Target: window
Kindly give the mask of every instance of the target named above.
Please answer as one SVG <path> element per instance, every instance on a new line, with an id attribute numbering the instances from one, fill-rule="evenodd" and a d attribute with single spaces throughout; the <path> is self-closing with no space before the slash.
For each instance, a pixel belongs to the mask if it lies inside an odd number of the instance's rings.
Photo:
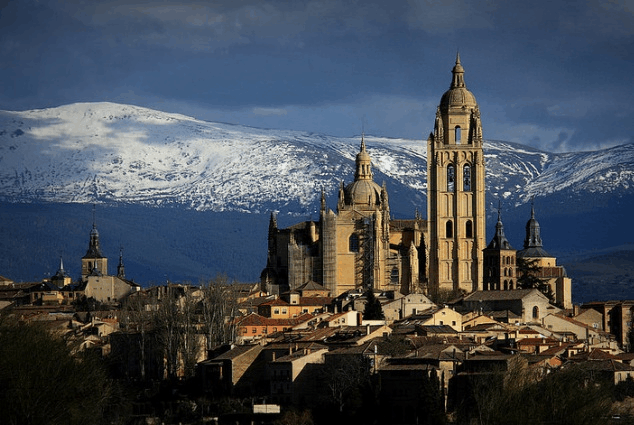
<path id="1" fill-rule="evenodd" d="M 350 236 L 349 241 L 349 251 L 352 252 L 359 252 L 359 236 L 355 233 L 354 233 Z"/>
<path id="2" fill-rule="evenodd" d="M 468 220 L 465 225 L 465 233 L 467 238 L 473 238 L 473 225 L 471 220 Z"/>
<path id="3" fill-rule="evenodd" d="M 257 328 L 253 327 L 255 328 L 252 328 L 252 333 L 255 334 L 257 333 Z"/>
<path id="4" fill-rule="evenodd" d="M 399 271 L 397 267 L 394 267 L 391 271 L 390 279 L 391 283 L 391 284 L 396 285 L 399 283 Z"/>
<path id="5" fill-rule="evenodd" d="M 287 309 L 286 308 L 282 308 L 282 314 L 287 314 Z"/>
<path id="6" fill-rule="evenodd" d="M 461 130 L 460 126 L 456 126 L 455 129 L 455 142 L 456 144 L 460 144 L 461 142 Z"/>
<path id="7" fill-rule="evenodd" d="M 446 238 L 452 238 L 453 236 L 453 224 L 451 220 L 448 220 L 446 223 Z"/>
<path id="8" fill-rule="evenodd" d="M 447 167 L 447 192 L 454 192 L 455 188 L 455 170 L 453 165 L 449 164 Z"/>
<path id="9" fill-rule="evenodd" d="M 467 192 L 471 191 L 472 182 L 471 177 L 471 170 L 470 165 L 466 164 L 463 169 L 463 191 Z"/>
<path id="10" fill-rule="evenodd" d="M 538 306 L 534 306 L 532 313 L 533 320 L 534 319 L 539 319 L 539 310 Z"/>
<path id="11" fill-rule="evenodd" d="M 278 315 L 280 312 L 279 308 L 275 308 L 277 309 L 274 309 L 274 314 Z"/>

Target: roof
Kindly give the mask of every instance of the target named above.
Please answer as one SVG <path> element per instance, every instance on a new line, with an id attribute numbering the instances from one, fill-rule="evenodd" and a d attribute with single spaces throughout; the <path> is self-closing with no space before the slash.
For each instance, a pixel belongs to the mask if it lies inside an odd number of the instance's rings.
<path id="1" fill-rule="evenodd" d="M 545 299 L 545 297 L 541 292 L 536 289 L 517 289 L 513 290 L 500 290 L 480 291 L 476 291 L 465 297 L 464 301 L 476 302 L 481 301 L 499 301 L 520 300 L 533 293 L 541 294 Z"/>
<path id="2" fill-rule="evenodd" d="M 317 296 L 313 297 L 301 297 L 299 303 L 300 306 L 319 306 L 328 305 L 332 303 L 333 298 L 329 297 L 324 297 Z"/>
<path id="3" fill-rule="evenodd" d="M 517 252 L 516 255 L 519 258 L 534 258 L 553 257 L 545 251 L 542 247 L 530 247 L 525 249 L 524 249 Z"/>
<path id="4" fill-rule="evenodd" d="M 236 346 L 230 350 L 225 352 L 214 358 L 209 360 L 213 361 L 216 360 L 234 359 L 254 349 L 261 348 L 261 345 L 257 344 L 255 345 L 242 345 Z"/>
<path id="5" fill-rule="evenodd" d="M 457 334 L 458 332 L 450 326 L 448 325 L 420 325 L 418 328 L 428 334 Z"/>
<path id="6" fill-rule="evenodd" d="M 282 306 L 290 306 L 288 305 L 290 304 L 285 301 L 278 298 L 276 299 L 271 300 L 261 303 L 260 306 L 277 306 L 275 305 Z"/>
<path id="7" fill-rule="evenodd" d="M 325 287 L 318 283 L 314 281 L 310 280 L 296 289 L 299 291 L 307 290 L 311 290 L 328 291 Z"/>

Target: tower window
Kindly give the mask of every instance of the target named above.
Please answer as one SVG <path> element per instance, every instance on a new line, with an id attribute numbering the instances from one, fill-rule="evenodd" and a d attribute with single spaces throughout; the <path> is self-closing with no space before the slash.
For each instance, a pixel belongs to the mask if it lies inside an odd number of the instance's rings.
<path id="1" fill-rule="evenodd" d="M 463 171 L 463 191 L 472 191 L 471 168 L 468 164 L 464 166 Z"/>
<path id="2" fill-rule="evenodd" d="M 391 272 L 390 278 L 391 284 L 396 285 L 399 283 L 399 271 L 397 267 L 394 267 L 391 271 Z"/>
<path id="3" fill-rule="evenodd" d="M 447 168 L 447 191 L 450 192 L 454 192 L 455 186 L 455 171 L 454 167 L 451 163 Z"/>
<path id="4" fill-rule="evenodd" d="M 457 144 L 461 144 L 461 130 L 460 126 L 456 126 L 455 129 L 455 143 Z"/>
<path id="5" fill-rule="evenodd" d="M 468 220 L 465 225 L 465 233 L 467 238 L 473 238 L 473 225 L 471 220 Z"/>
<path id="6" fill-rule="evenodd" d="M 451 220 L 450 220 L 446 222 L 446 238 L 452 238 L 453 236 L 453 224 Z"/>
<path id="7" fill-rule="evenodd" d="M 349 241 L 349 251 L 352 252 L 359 252 L 359 236 L 355 233 L 354 233 L 350 236 Z"/>
<path id="8" fill-rule="evenodd" d="M 539 319 L 539 310 L 538 306 L 534 306 L 533 310 L 532 311 L 532 315 L 533 319 Z"/>

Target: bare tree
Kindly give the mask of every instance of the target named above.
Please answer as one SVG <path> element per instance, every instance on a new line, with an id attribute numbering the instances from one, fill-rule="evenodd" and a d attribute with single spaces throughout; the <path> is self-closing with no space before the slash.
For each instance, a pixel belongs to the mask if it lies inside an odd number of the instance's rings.
<path id="1" fill-rule="evenodd" d="M 233 291 L 226 275 L 218 275 L 213 279 L 211 279 L 201 285 L 202 297 L 201 303 L 203 320 L 203 327 L 206 338 L 207 349 L 210 350 L 219 345 L 233 342 L 235 339 L 235 327 L 232 318 L 236 315 L 237 309 L 237 302 L 235 291 Z"/>
<path id="2" fill-rule="evenodd" d="M 157 301 L 155 297 L 145 296 L 149 292 L 144 292 L 142 296 L 140 292 L 127 298 L 122 308 L 120 322 L 126 333 L 136 333 L 138 338 L 130 338 L 136 345 L 138 352 L 138 365 L 141 379 L 145 381 L 146 375 L 149 346 L 149 334 L 152 328 L 153 316 Z"/>

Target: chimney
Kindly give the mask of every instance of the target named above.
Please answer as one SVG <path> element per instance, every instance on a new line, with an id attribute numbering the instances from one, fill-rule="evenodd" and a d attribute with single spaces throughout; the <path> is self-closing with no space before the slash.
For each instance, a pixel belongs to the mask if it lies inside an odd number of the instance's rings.
<path id="1" fill-rule="evenodd" d="M 272 361 L 275 361 L 276 359 L 276 354 L 274 350 L 272 353 Z"/>
<path id="2" fill-rule="evenodd" d="M 366 335 L 370 335 L 370 324 L 367 324 L 366 327 Z"/>

